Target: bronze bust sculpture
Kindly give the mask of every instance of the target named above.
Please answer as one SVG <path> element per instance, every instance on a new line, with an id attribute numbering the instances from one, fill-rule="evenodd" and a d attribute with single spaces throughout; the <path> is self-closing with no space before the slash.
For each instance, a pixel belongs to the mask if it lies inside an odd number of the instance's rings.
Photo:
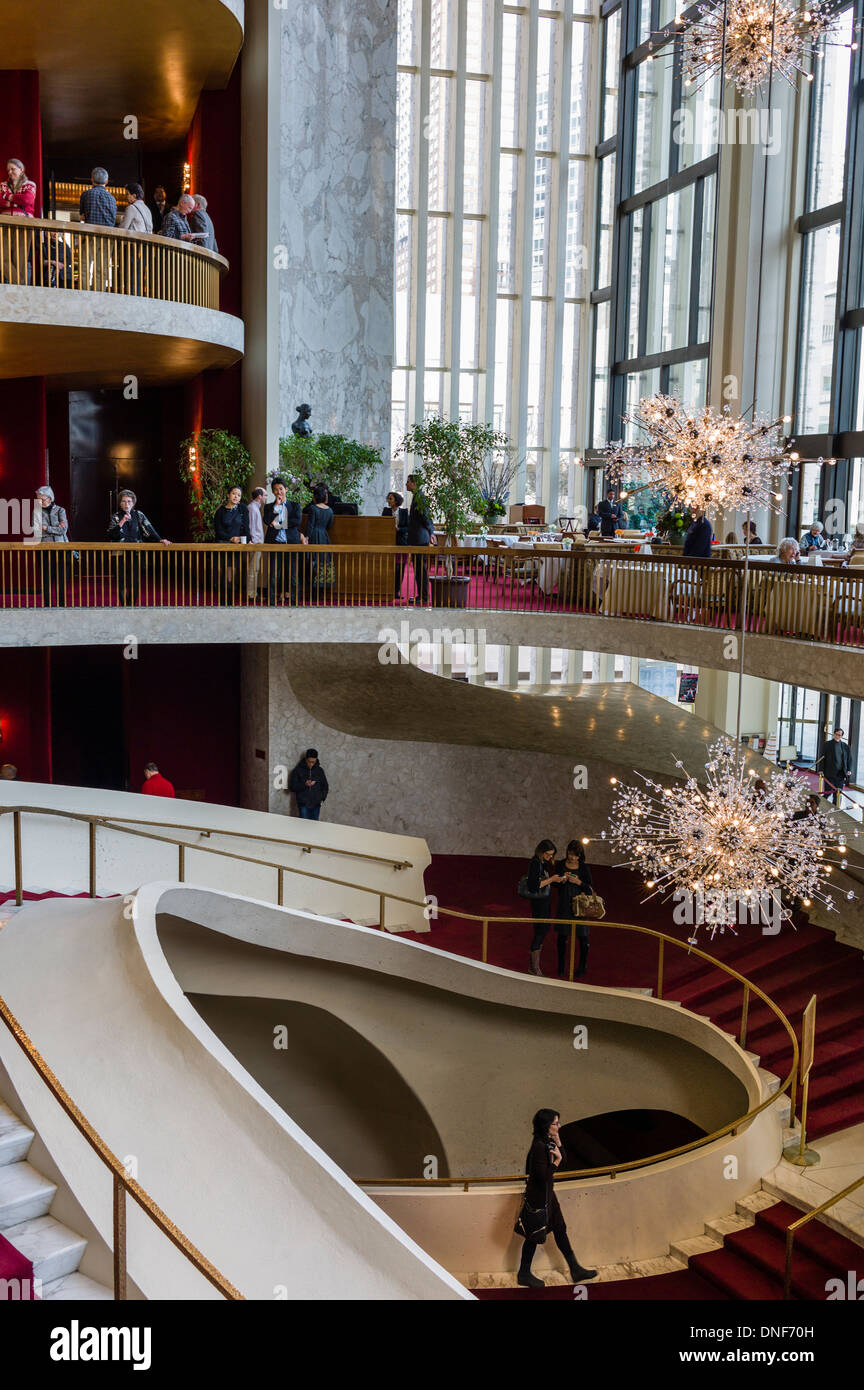
<path id="1" fill-rule="evenodd" d="M 307 404 L 302 404 L 297 407 L 297 417 L 291 426 L 292 432 L 295 436 L 306 437 L 311 437 L 312 431 L 309 421 L 311 414 L 311 407 Z"/>

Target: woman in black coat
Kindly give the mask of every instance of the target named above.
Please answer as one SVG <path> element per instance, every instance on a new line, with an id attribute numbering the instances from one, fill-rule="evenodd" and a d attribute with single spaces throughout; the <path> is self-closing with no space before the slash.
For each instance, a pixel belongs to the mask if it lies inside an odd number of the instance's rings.
<path id="1" fill-rule="evenodd" d="M 219 507 L 214 516 L 214 534 L 217 543 L 248 544 L 251 540 L 248 506 L 242 502 L 242 489 L 234 485 L 228 489 L 225 503 Z M 241 591 L 239 580 L 240 556 L 228 555 L 219 555 L 220 603 L 228 603 L 231 592 L 236 597 Z"/>
<path id="2" fill-rule="evenodd" d="M 539 843 L 529 864 L 527 876 L 527 890 L 530 897 L 532 917 L 536 920 L 530 948 L 530 972 L 541 976 L 540 956 L 543 943 L 551 927 L 552 908 L 551 885 L 560 881 L 554 871 L 556 848 L 551 840 L 545 839 Z"/>
<path id="3" fill-rule="evenodd" d="M 387 504 L 382 511 L 382 516 L 387 517 L 392 516 L 396 522 L 396 534 L 395 545 L 400 546 L 408 546 L 408 525 L 409 511 L 403 506 L 404 501 L 403 497 L 399 492 L 392 491 L 387 494 L 386 500 Z M 394 581 L 395 585 L 394 595 L 398 600 L 401 596 L 405 567 L 408 559 L 407 554 L 395 557 Z"/>
<path id="4" fill-rule="evenodd" d="M 558 976 L 563 979 L 566 974 L 566 955 L 571 929 L 570 922 L 578 915 L 575 909 L 575 900 L 581 894 L 591 893 L 593 889 L 591 873 L 585 862 L 585 855 L 579 840 L 571 840 L 567 846 L 565 859 L 555 864 L 555 871 L 559 881 L 555 916 L 560 923 L 556 928 L 558 959 Z M 578 966 L 573 978 L 583 977 L 586 968 L 589 946 L 589 929 L 587 921 L 575 922 L 575 933 L 579 941 L 580 953 Z"/>
<path id="5" fill-rule="evenodd" d="M 546 1223 L 565 1259 L 574 1285 L 596 1277 L 597 1270 L 581 1267 L 570 1244 L 563 1216 L 553 1185 L 555 1170 L 561 1165 L 562 1155 L 559 1137 L 559 1113 L 551 1109 L 540 1109 L 533 1118 L 533 1141 L 526 1160 L 526 1171 L 528 1178 L 525 1195 L 525 1204 L 536 1211 L 545 1208 Z M 544 1281 L 531 1274 L 531 1263 L 539 1242 L 525 1237 L 517 1280 L 520 1286 L 536 1288 L 545 1287 Z"/>

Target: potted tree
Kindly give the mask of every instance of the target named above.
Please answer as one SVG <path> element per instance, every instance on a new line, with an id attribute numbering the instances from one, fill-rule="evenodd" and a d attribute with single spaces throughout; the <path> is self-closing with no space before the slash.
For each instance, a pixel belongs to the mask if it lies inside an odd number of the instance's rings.
<path id="1" fill-rule="evenodd" d="M 412 455 L 420 461 L 417 470 L 422 494 L 434 517 L 441 523 L 445 547 L 453 546 L 458 535 L 466 531 L 475 516 L 484 514 L 486 504 L 483 495 L 483 469 L 492 457 L 505 451 L 509 445 L 507 436 L 487 425 L 450 421 L 442 417 L 431 417 L 415 425 L 403 436 L 396 455 Z M 434 605 L 466 607 L 469 577 L 455 575 L 452 557 L 445 557 L 445 575 L 429 578 Z"/>
<path id="2" fill-rule="evenodd" d="M 685 506 L 671 504 L 656 518 L 655 529 L 659 535 L 663 536 L 670 546 L 683 547 L 685 536 L 693 520 L 693 513 Z"/>
<path id="3" fill-rule="evenodd" d="M 217 510 L 224 502 L 228 488 L 235 485 L 244 489 L 254 470 L 253 459 L 238 437 L 228 432 L 218 429 L 203 429 L 196 435 L 190 436 L 182 442 L 179 463 L 180 474 L 187 487 L 187 493 L 191 514 L 191 529 L 194 539 L 201 542 L 214 539 L 213 519 Z"/>

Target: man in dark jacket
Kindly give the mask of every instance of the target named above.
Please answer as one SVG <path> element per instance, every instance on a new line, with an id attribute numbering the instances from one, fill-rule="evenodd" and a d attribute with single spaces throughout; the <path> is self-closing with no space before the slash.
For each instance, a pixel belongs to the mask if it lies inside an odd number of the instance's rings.
<path id="1" fill-rule="evenodd" d="M 597 510 L 601 523 L 600 527 L 602 536 L 608 538 L 614 537 L 616 529 L 621 527 L 626 519 L 624 510 L 620 502 L 616 500 L 614 486 L 606 489 L 606 496 L 599 504 Z"/>
<path id="2" fill-rule="evenodd" d="M 712 551 L 712 540 L 713 534 L 711 525 L 704 513 L 697 510 L 694 514 L 694 518 L 685 536 L 683 551 L 684 556 L 699 558 L 710 558 Z"/>
<path id="3" fill-rule="evenodd" d="M 274 501 L 263 506 L 262 517 L 265 545 L 276 546 L 304 544 L 306 539 L 301 533 L 302 513 L 298 502 L 288 500 L 286 487 L 282 478 L 275 478 L 272 485 Z M 297 598 L 298 557 L 296 553 L 288 554 L 276 551 L 269 559 L 268 601 L 271 606 L 277 603 L 277 589 L 280 596 L 284 597 L 287 568 L 291 603 L 295 603 Z"/>
<path id="4" fill-rule="evenodd" d="M 420 477 L 413 474 L 406 479 L 406 487 L 411 496 L 411 502 L 408 515 L 407 542 L 408 547 L 431 546 L 434 542 L 434 525 L 429 514 L 428 506 L 420 490 Z M 416 602 L 427 605 L 429 597 L 428 561 L 424 555 L 412 555 L 417 596 Z"/>
<path id="5" fill-rule="evenodd" d="M 195 206 L 193 211 L 189 213 L 187 220 L 192 232 L 196 245 L 218 254 L 218 246 L 216 241 L 214 225 L 207 211 L 207 199 L 201 195 L 194 195 L 194 202 Z"/>
<path id="6" fill-rule="evenodd" d="M 318 760 L 318 751 L 310 747 L 297 765 L 291 775 L 289 789 L 295 796 L 300 817 L 317 821 L 320 817 L 320 809 L 330 790 L 325 773 Z"/>
<path id="7" fill-rule="evenodd" d="M 852 759 L 850 747 L 843 739 L 844 730 L 838 727 L 834 729 L 832 739 L 826 743 L 823 754 L 823 772 L 826 785 L 826 794 L 831 795 L 835 806 L 839 807 L 842 789 L 851 781 L 852 771 Z"/>

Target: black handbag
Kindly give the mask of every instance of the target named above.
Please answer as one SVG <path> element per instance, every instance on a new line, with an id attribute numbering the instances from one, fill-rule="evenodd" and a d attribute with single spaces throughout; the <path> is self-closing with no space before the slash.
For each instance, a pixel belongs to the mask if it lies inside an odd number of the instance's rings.
<path id="1" fill-rule="evenodd" d="M 514 1233 L 525 1239 L 540 1243 L 544 1243 L 549 1233 L 548 1208 L 546 1203 L 538 1207 L 530 1207 L 527 1198 L 527 1183 L 526 1189 L 514 1227 Z"/>
<path id="2" fill-rule="evenodd" d="M 535 893 L 530 890 L 528 886 L 528 876 L 524 875 L 520 878 L 517 888 L 517 894 L 522 898 L 531 901 L 541 901 L 549 899 L 551 895 L 551 889 L 549 885 Z"/>

